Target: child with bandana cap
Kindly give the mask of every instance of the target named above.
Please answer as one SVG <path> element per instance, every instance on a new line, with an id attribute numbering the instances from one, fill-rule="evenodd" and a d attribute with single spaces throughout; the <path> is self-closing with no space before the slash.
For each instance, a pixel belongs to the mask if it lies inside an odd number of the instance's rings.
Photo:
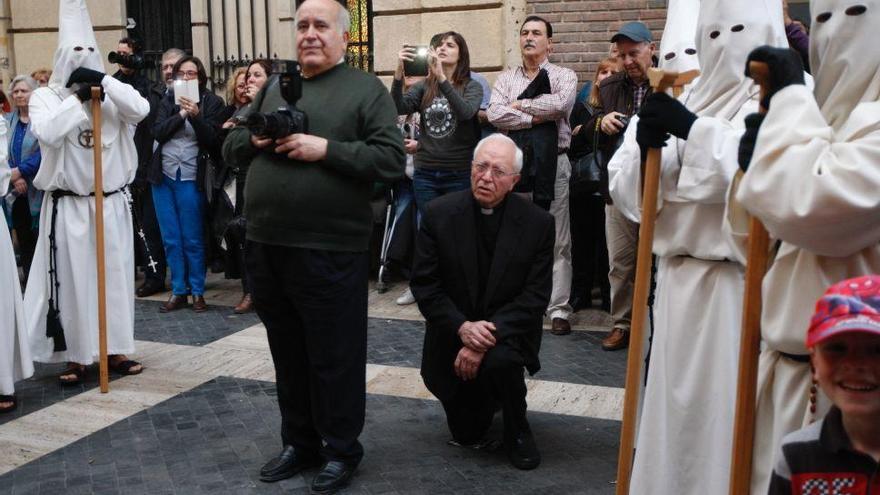
<path id="1" fill-rule="evenodd" d="M 834 404 L 824 419 L 784 437 L 769 488 L 770 495 L 844 493 L 853 495 L 880 493 L 880 275 L 870 275 L 846 280 L 832 286 L 818 302 L 807 335 L 806 344 L 810 352 L 814 380 Z"/>

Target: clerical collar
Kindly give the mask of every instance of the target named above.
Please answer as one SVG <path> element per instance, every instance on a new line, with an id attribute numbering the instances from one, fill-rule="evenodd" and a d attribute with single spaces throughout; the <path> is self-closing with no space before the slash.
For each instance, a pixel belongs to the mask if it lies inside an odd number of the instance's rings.
<path id="1" fill-rule="evenodd" d="M 493 208 L 486 208 L 482 207 L 479 203 L 474 200 L 475 205 L 482 216 L 491 216 L 501 214 L 504 210 L 507 201 L 507 197 L 506 197 Z"/>

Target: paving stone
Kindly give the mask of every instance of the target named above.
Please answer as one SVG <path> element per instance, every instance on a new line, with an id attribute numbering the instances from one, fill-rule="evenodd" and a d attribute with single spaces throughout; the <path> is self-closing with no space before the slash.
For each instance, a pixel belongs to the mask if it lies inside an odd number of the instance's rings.
<path id="1" fill-rule="evenodd" d="M 273 383 L 220 377 L 119 422 L 0 477 L 0 494 L 35 493 L 290 493 L 306 493 L 317 468 L 294 477 L 271 485 L 257 481 L 260 466 L 280 449 L 278 434 L 280 422 Z M 503 451 L 479 452 L 449 446 L 444 414 L 439 402 L 368 395 L 365 431 L 361 437 L 367 453 L 347 494 L 431 494 L 612 493 L 619 426 L 618 422 L 530 412 L 530 421 L 544 460 L 538 471 L 522 472 L 510 466 Z M 116 445 L 114 438 L 140 438 L 152 448 L 146 450 Z M 501 420 L 497 417 L 489 436 L 501 437 Z M 237 428 L 217 427 L 220 413 Z M 206 408 L 206 404 L 224 404 L 236 407 L 214 409 Z M 163 429 L 168 424 L 188 427 Z M 180 424 L 174 418 L 187 418 Z"/>
<path id="2" fill-rule="evenodd" d="M 556 336 L 545 330 L 540 351 L 541 369 L 535 376 L 536 379 L 621 388 L 625 384 L 626 352 L 609 352 L 601 350 L 601 341 L 604 335 L 597 332 L 575 331 L 565 336 Z M 424 338 L 424 323 L 419 321 L 380 319 L 371 318 L 368 323 L 368 363 L 418 368 L 421 363 L 421 357 Z"/>

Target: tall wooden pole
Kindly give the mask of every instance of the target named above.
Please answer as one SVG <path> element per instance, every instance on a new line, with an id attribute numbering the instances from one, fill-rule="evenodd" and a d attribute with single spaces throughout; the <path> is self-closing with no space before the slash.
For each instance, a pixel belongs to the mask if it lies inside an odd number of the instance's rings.
<path id="1" fill-rule="evenodd" d="M 644 323 L 647 318 L 647 304 L 650 288 L 650 275 L 652 263 L 652 252 L 661 166 L 661 148 L 650 148 L 648 152 L 643 175 L 643 197 L 637 256 L 630 337 L 628 353 L 623 415 L 618 462 L 616 494 L 621 495 L 629 494 L 641 375 L 641 365 L 643 346 Z M 649 79 L 655 92 L 661 92 L 672 86 L 677 97 L 682 87 L 698 75 L 696 71 L 681 74 L 668 72 L 651 68 L 649 72 Z"/>
<path id="2" fill-rule="evenodd" d="M 757 218 L 751 218 L 748 237 L 748 247 L 740 345 L 740 352 L 729 486 L 729 495 L 749 495 L 751 483 L 752 463 L 756 417 L 757 375 L 760 346 L 760 328 L 762 308 L 762 282 L 767 269 L 769 254 L 769 235 L 762 223 Z M 769 76 L 767 64 L 752 61 L 749 65 L 749 74 L 761 87 L 761 102 L 766 97 Z M 759 111 L 766 114 L 766 109 L 762 106 Z"/>
<path id="3" fill-rule="evenodd" d="M 98 299 L 99 347 L 99 381 L 101 393 L 109 393 L 109 376 L 107 347 L 106 294 L 105 258 L 104 245 L 104 227 L 103 204 L 104 199 L 103 182 L 101 130 L 102 126 L 101 101 L 101 87 L 92 87 L 91 92 L 93 132 L 94 170 L 96 253 Z"/>

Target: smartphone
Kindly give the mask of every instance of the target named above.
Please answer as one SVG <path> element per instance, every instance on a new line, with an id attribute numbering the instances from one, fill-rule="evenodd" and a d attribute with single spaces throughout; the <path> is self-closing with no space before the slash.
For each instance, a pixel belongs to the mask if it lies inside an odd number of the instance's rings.
<path id="1" fill-rule="evenodd" d="M 416 53 L 413 61 L 404 61 L 404 72 L 406 76 L 428 76 L 428 47 L 426 46 L 404 45 L 404 48 L 413 48 Z"/>

